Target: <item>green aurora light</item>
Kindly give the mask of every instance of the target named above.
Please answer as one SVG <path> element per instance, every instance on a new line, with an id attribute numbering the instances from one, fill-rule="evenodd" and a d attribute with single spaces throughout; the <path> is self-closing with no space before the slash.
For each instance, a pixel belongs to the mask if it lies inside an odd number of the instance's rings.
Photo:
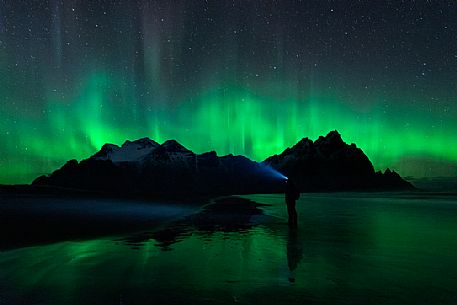
<path id="1" fill-rule="evenodd" d="M 48 2 L 8 1 L 0 3 L 0 163 L 0 183 L 29 183 L 37 176 L 51 172 L 69 160 L 87 158 L 106 143 L 122 144 L 125 140 L 148 137 L 160 142 L 173 138 L 197 153 L 216 150 L 218 154 L 242 154 L 257 161 L 278 153 L 305 137 L 312 139 L 336 129 L 347 143 L 355 143 L 366 153 L 377 169 L 393 168 L 404 176 L 424 177 L 439 176 L 457 176 L 457 95 L 455 79 L 457 63 L 455 31 L 457 27 L 457 4 L 449 2 L 445 8 L 427 2 L 411 6 L 394 2 L 388 7 L 370 2 L 298 2 L 180 1 L 169 3 L 154 0 L 77 2 L 52 0 Z"/>
<path id="2" fill-rule="evenodd" d="M 394 119 L 383 111 L 375 108 L 362 111 L 348 107 L 344 98 L 316 93 L 300 99 L 294 96 L 269 92 L 263 95 L 241 87 L 234 86 L 220 87 L 188 98 L 177 108 L 150 109 L 142 112 L 138 107 L 132 107 L 135 98 L 126 94 L 123 98 L 125 102 L 114 104 L 110 102 L 117 93 L 113 89 L 121 82 L 103 73 L 94 73 L 86 79 L 79 91 L 73 97 L 62 99 L 50 93 L 43 115 L 10 112 L 2 113 L 2 129 L 7 131 L 0 135 L 2 150 L 7 155 L 1 161 L 2 170 L 0 177 L 2 183 L 19 183 L 30 182 L 35 176 L 52 171 L 70 158 L 83 159 L 96 152 L 105 143 L 121 144 L 127 139 L 134 139 L 147 136 L 159 142 L 169 139 L 176 139 L 187 147 L 199 153 L 214 149 L 220 154 L 242 154 L 259 161 L 279 152 L 306 136 L 315 139 L 331 130 L 338 130 L 347 142 L 357 144 L 369 157 L 378 170 L 391 166 L 404 174 L 409 174 L 408 169 L 401 166 L 403 156 L 427 156 L 453 162 L 457 161 L 457 145 L 448 145 L 456 142 L 453 130 L 438 126 L 433 129 L 423 127 L 421 116 L 412 116 L 408 124 Z M 11 121 L 13 116 L 14 130 L 4 122 Z"/>

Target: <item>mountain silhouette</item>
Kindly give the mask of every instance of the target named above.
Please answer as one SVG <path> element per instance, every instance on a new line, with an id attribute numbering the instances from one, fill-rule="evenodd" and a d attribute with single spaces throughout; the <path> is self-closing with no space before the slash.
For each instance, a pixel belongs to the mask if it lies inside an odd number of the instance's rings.
<path id="1" fill-rule="evenodd" d="M 314 142 L 305 138 L 279 155 L 275 155 L 259 163 L 242 156 L 227 155 L 219 157 L 215 151 L 200 154 L 196 154 L 173 139 L 160 144 L 148 138 L 144 138 L 134 141 L 127 141 L 121 146 L 106 143 L 95 155 L 81 161 L 71 160 L 48 176 L 40 176 L 31 183 L 36 186 L 49 186 L 60 187 L 112 194 L 171 197 L 192 195 L 197 196 L 257 193 L 269 193 L 282 192 L 284 185 L 284 175 L 294 180 L 301 191 L 381 190 L 396 190 L 413 188 L 411 184 L 405 181 L 396 173 L 388 170 L 384 173 L 376 172 L 367 156 L 353 144 L 348 145 L 342 141 L 340 133 L 333 131 L 324 137 L 320 137 Z"/>
<path id="2" fill-rule="evenodd" d="M 301 191 L 334 191 L 357 190 L 393 190 L 410 189 L 414 188 L 410 183 L 404 180 L 395 172 L 388 169 L 384 172 L 375 172 L 373 165 L 363 151 L 354 144 L 347 145 L 342 139 L 338 131 L 332 131 L 325 136 L 321 136 L 314 142 L 307 138 L 302 139 L 294 146 L 285 150 L 281 154 L 272 156 L 261 163 L 272 167 L 293 180 L 297 185 Z"/>
<path id="3" fill-rule="evenodd" d="M 277 178 L 272 174 L 272 170 L 243 156 L 219 156 L 213 151 L 197 155 L 173 139 L 160 144 L 146 138 L 133 141 L 127 141 L 121 146 L 110 144 L 105 144 L 100 151 L 89 158 L 81 161 L 73 160 L 68 161 L 65 165 L 48 176 L 40 176 L 31 184 L 71 188 L 113 194 L 156 196 L 214 195 L 237 194 L 243 194 L 247 193 L 280 190 Z"/>

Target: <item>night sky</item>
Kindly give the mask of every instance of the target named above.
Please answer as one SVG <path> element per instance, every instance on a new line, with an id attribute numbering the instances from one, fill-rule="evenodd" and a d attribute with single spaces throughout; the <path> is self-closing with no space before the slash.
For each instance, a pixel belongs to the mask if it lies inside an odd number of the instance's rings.
<path id="1" fill-rule="evenodd" d="M 315 138 L 337 128 L 345 141 L 355 143 L 364 150 L 377 169 L 393 168 L 405 176 L 457 176 L 457 1 L 329 1 L 215 0 L 209 1 L 97 0 L 0 0 L 0 183 L 25 183 L 60 166 L 68 159 L 89 157 L 106 142 L 121 144 L 125 141 L 147 136 L 159 142 L 172 138 L 198 153 L 215 149 L 220 154 L 242 154 L 259 161 L 294 144 L 303 137 Z"/>

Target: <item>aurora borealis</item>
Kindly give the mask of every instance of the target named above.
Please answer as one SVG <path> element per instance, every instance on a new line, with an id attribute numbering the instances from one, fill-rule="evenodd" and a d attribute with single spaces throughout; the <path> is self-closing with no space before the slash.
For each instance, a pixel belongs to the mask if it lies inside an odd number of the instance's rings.
<path id="1" fill-rule="evenodd" d="M 457 176 L 457 1 L 269 1 L 253 0 L 211 1 L 99 0 L 93 1 L 71 0 L 2 0 L 0 5 L 0 183 L 28 183 L 36 176 L 50 172 L 69 159 L 82 159 L 92 154 L 107 142 L 121 144 L 125 141 L 147 136 L 159 142 L 172 138 L 198 153 L 215 149 L 220 154 L 242 154 L 259 161 L 294 144 L 303 137 L 315 138 L 337 128 L 346 142 L 353 142 L 363 149 L 377 169 L 392 168 L 404 176 Z"/>

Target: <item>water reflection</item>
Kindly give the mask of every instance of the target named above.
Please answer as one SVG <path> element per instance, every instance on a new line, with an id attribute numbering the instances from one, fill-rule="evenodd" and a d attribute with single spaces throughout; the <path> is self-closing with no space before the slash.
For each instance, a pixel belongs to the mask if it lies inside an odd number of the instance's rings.
<path id="1" fill-rule="evenodd" d="M 112 237 L 80 241 L 70 241 L 0 252 L 0 304 L 221 304 L 361 304 L 381 305 L 386 304 L 456 304 L 457 270 L 455 255 L 457 248 L 457 201 L 441 200 L 413 202 L 409 199 L 337 198 L 332 195 L 321 196 L 307 195 L 297 204 L 300 222 L 297 230 L 289 230 L 283 196 L 248 197 L 251 201 L 231 199 L 226 204 L 206 206 L 193 217 L 181 217 L 180 221 L 168 221 L 157 231 L 150 227 L 145 232 L 114 243 Z M 250 206 L 246 210 L 235 208 L 228 203 Z M 253 201 L 272 204 L 261 207 Z M 229 215 L 236 210 L 237 216 Z"/>
<path id="2" fill-rule="evenodd" d="M 101 198 L 80 198 L 20 196 L 12 197 L 0 197 L 0 251 L 20 248 L 28 246 L 43 245 L 72 240 L 89 240 L 106 236 L 113 236 L 145 230 L 151 230 L 172 219 L 189 215 L 197 209 L 197 203 L 189 202 L 185 203 L 161 202 L 150 203 L 139 200 L 132 200 Z"/>
<path id="3" fill-rule="evenodd" d="M 216 232 L 235 232 L 242 234 L 249 232 L 256 226 L 266 221 L 272 217 L 265 215 L 261 207 L 268 206 L 265 204 L 261 204 L 249 199 L 237 197 L 218 198 L 212 203 L 205 206 L 197 213 L 183 218 L 165 226 L 164 228 L 153 232 L 145 232 L 134 234 L 119 240 L 134 249 L 138 249 L 151 240 L 155 240 L 158 247 L 165 251 L 172 250 L 173 245 L 193 235 L 201 236 L 208 240 Z"/>
<path id="4" fill-rule="evenodd" d="M 303 257 L 303 248 L 299 236 L 299 232 L 298 228 L 289 227 L 287 238 L 287 243 L 286 247 L 287 251 L 287 259 L 288 267 L 290 272 L 289 279 L 290 282 L 295 282 L 295 277 L 294 273 Z"/>

